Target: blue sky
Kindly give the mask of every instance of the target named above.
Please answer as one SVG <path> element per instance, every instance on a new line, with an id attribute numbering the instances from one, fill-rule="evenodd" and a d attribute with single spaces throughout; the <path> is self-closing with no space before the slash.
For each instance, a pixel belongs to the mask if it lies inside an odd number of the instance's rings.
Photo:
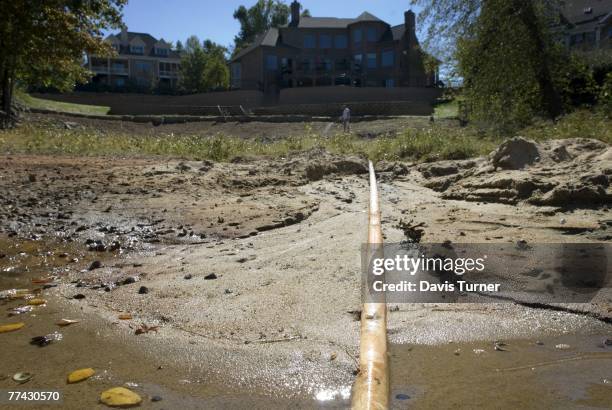
<path id="1" fill-rule="evenodd" d="M 239 30 L 239 24 L 233 17 L 233 11 L 241 5 L 250 6 L 254 4 L 255 0 L 134 0 L 130 0 L 124 10 L 124 20 L 130 31 L 143 32 L 149 33 L 155 37 L 174 42 L 178 40 L 184 41 L 188 36 L 195 34 L 202 40 L 207 38 L 226 46 L 231 44 L 235 35 Z M 411 8 L 410 0 L 301 0 L 303 7 L 308 8 L 313 16 L 350 17 L 356 17 L 364 11 L 368 11 L 385 21 L 393 25 L 403 23 L 403 15 L 404 11 Z"/>

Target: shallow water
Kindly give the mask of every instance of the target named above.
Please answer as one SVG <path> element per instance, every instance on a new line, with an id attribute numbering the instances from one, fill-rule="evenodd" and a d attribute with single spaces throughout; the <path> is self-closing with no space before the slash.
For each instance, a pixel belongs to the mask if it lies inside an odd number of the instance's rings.
<path id="1" fill-rule="evenodd" d="M 59 389 L 64 395 L 63 408 L 96 408 L 100 392 L 115 386 L 129 387 L 143 397 L 143 408 L 347 408 L 349 393 L 349 386 L 331 387 L 315 392 L 313 398 L 293 393 L 290 388 L 270 394 L 255 386 L 247 389 L 215 381 L 200 369 L 185 369 L 156 349 L 142 349 L 142 340 L 133 335 L 123 337 L 112 323 L 83 313 L 79 307 L 65 302 L 50 290 L 43 290 L 39 296 L 48 300 L 46 305 L 36 306 L 29 312 L 8 318 L 9 311 L 24 304 L 24 300 L 0 300 L 0 324 L 22 321 L 27 325 L 18 331 L 0 334 L 0 389 L 37 390 Z M 393 408 L 564 408 L 581 406 L 585 408 L 608 408 L 612 402 L 612 347 L 602 345 L 603 338 L 612 336 L 604 327 L 592 333 L 534 340 L 511 340 L 501 347 L 504 351 L 495 350 L 493 342 L 453 343 L 436 346 L 408 345 L 391 345 L 390 354 Z M 44 284 L 33 284 L 32 280 L 55 275 L 60 276 L 69 268 L 87 266 L 95 255 L 72 243 L 33 241 L 19 241 L 5 238 L 0 241 L 0 291 L 8 289 L 40 289 Z M 85 367 L 93 367 L 97 374 L 85 382 L 69 385 L 65 382 L 68 372 Z M 29 345 L 30 338 L 59 331 L 63 338 L 44 347 Z M 33 380 L 18 386 L 11 378 L 17 371 L 34 373 Z M 59 327 L 54 323 L 63 317 L 82 321 L 67 327 Z M 151 402 L 152 396 L 161 396 L 161 402 Z M 555 348 L 561 344 L 570 345 L 567 349 Z"/>

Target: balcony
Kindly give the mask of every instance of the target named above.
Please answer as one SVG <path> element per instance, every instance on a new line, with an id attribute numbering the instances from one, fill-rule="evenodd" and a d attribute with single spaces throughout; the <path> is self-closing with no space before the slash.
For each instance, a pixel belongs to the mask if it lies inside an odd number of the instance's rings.
<path id="1" fill-rule="evenodd" d="M 164 70 L 160 70 L 159 72 L 159 76 L 161 77 L 172 78 L 178 78 L 178 71 Z"/>
<path id="2" fill-rule="evenodd" d="M 111 74 L 120 75 L 127 75 L 129 74 L 128 69 L 127 67 L 121 66 L 111 66 Z"/>
<path id="3" fill-rule="evenodd" d="M 94 73 L 97 73 L 108 74 L 108 66 L 106 65 L 93 65 L 92 64 L 91 69 Z"/>

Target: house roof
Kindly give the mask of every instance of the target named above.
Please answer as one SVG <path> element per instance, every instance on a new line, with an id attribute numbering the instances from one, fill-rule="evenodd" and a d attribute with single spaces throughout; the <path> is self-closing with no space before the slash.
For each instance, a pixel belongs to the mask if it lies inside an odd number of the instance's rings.
<path id="1" fill-rule="evenodd" d="M 317 17 L 300 17 L 297 28 L 312 29 L 347 29 L 351 24 L 366 22 L 377 22 L 387 24 L 382 20 L 368 12 L 364 12 L 355 18 Z M 280 29 L 272 28 L 262 35 L 258 36 L 249 46 L 239 52 L 232 58 L 230 62 L 236 61 L 261 46 L 279 46 L 280 30 L 290 27 L 295 27 L 290 23 L 280 27 Z M 405 24 L 391 27 L 392 40 L 399 40 L 404 36 L 405 30 Z M 388 36 L 381 38 L 385 41 L 389 40 Z"/>
<path id="2" fill-rule="evenodd" d="M 385 23 L 382 20 L 368 12 L 363 12 L 363 13 L 359 15 L 356 19 L 354 19 L 353 23 L 362 22 L 381 22 Z"/>
<path id="3" fill-rule="evenodd" d="M 127 31 L 127 44 L 121 44 L 121 33 L 107 36 L 107 39 L 115 38 L 120 44 L 120 49 L 119 54 L 140 55 L 162 58 L 165 57 L 155 54 L 155 47 L 161 39 L 159 40 L 147 33 L 131 32 Z M 135 39 L 140 39 L 144 44 L 144 53 L 140 54 L 132 53 L 130 50 L 129 44 Z M 170 50 L 167 57 L 172 58 L 180 58 L 180 54 L 173 50 Z"/>
<path id="4" fill-rule="evenodd" d="M 232 56 L 231 62 L 241 58 L 255 49 L 260 46 L 276 46 L 278 42 L 279 36 L 279 30 L 276 28 L 271 28 L 263 34 L 256 37 L 252 44 L 247 47 L 239 52 L 233 57 Z"/>
<path id="5" fill-rule="evenodd" d="M 561 8 L 561 13 L 566 21 L 571 24 L 574 25 L 584 24 L 596 20 L 600 20 L 612 11 L 612 0 L 565 0 Z"/>
<path id="6" fill-rule="evenodd" d="M 406 30 L 405 28 L 405 24 L 402 24 L 391 27 L 391 31 L 393 36 L 393 40 L 400 40 L 404 35 Z"/>
<path id="7" fill-rule="evenodd" d="M 349 24 L 353 23 L 356 19 L 346 18 L 324 17 L 301 17 L 299 21 L 298 28 L 346 28 Z"/>

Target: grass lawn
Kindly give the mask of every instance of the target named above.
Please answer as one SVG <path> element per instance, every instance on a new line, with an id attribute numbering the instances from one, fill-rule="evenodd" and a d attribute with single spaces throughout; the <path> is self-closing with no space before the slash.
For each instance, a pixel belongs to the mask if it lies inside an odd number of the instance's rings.
<path id="1" fill-rule="evenodd" d="M 450 118 L 454 118 L 458 117 L 458 102 L 455 98 L 454 100 L 436 105 L 434 108 L 434 117 L 437 119 Z"/>
<path id="2" fill-rule="evenodd" d="M 16 91 L 15 96 L 17 101 L 31 108 L 51 110 L 61 112 L 98 115 L 107 115 L 111 107 L 76 104 L 61 102 L 37 98 L 33 97 L 22 91 Z"/>
<path id="3" fill-rule="evenodd" d="M 307 123 L 302 134 L 271 141 L 258 138 L 239 138 L 229 135 L 206 136 L 189 134 L 173 134 L 145 135 L 87 127 L 71 129 L 26 123 L 16 128 L 0 132 L 0 153 L 61 154 L 91 156 L 158 156 L 202 160 L 229 161 L 236 157 L 278 157 L 322 147 L 332 153 L 361 155 L 375 161 L 384 160 L 402 160 L 423 162 L 445 159 L 465 159 L 489 154 L 507 137 L 472 127 L 447 126 L 436 123 L 425 129 L 406 129 L 398 135 L 367 139 L 348 134 L 340 134 L 324 137 L 314 132 Z M 565 138 L 594 138 L 608 143 L 612 143 L 612 119 L 599 111 L 581 110 L 565 116 L 555 123 L 548 121 L 537 122 L 516 134 L 537 141 Z"/>

